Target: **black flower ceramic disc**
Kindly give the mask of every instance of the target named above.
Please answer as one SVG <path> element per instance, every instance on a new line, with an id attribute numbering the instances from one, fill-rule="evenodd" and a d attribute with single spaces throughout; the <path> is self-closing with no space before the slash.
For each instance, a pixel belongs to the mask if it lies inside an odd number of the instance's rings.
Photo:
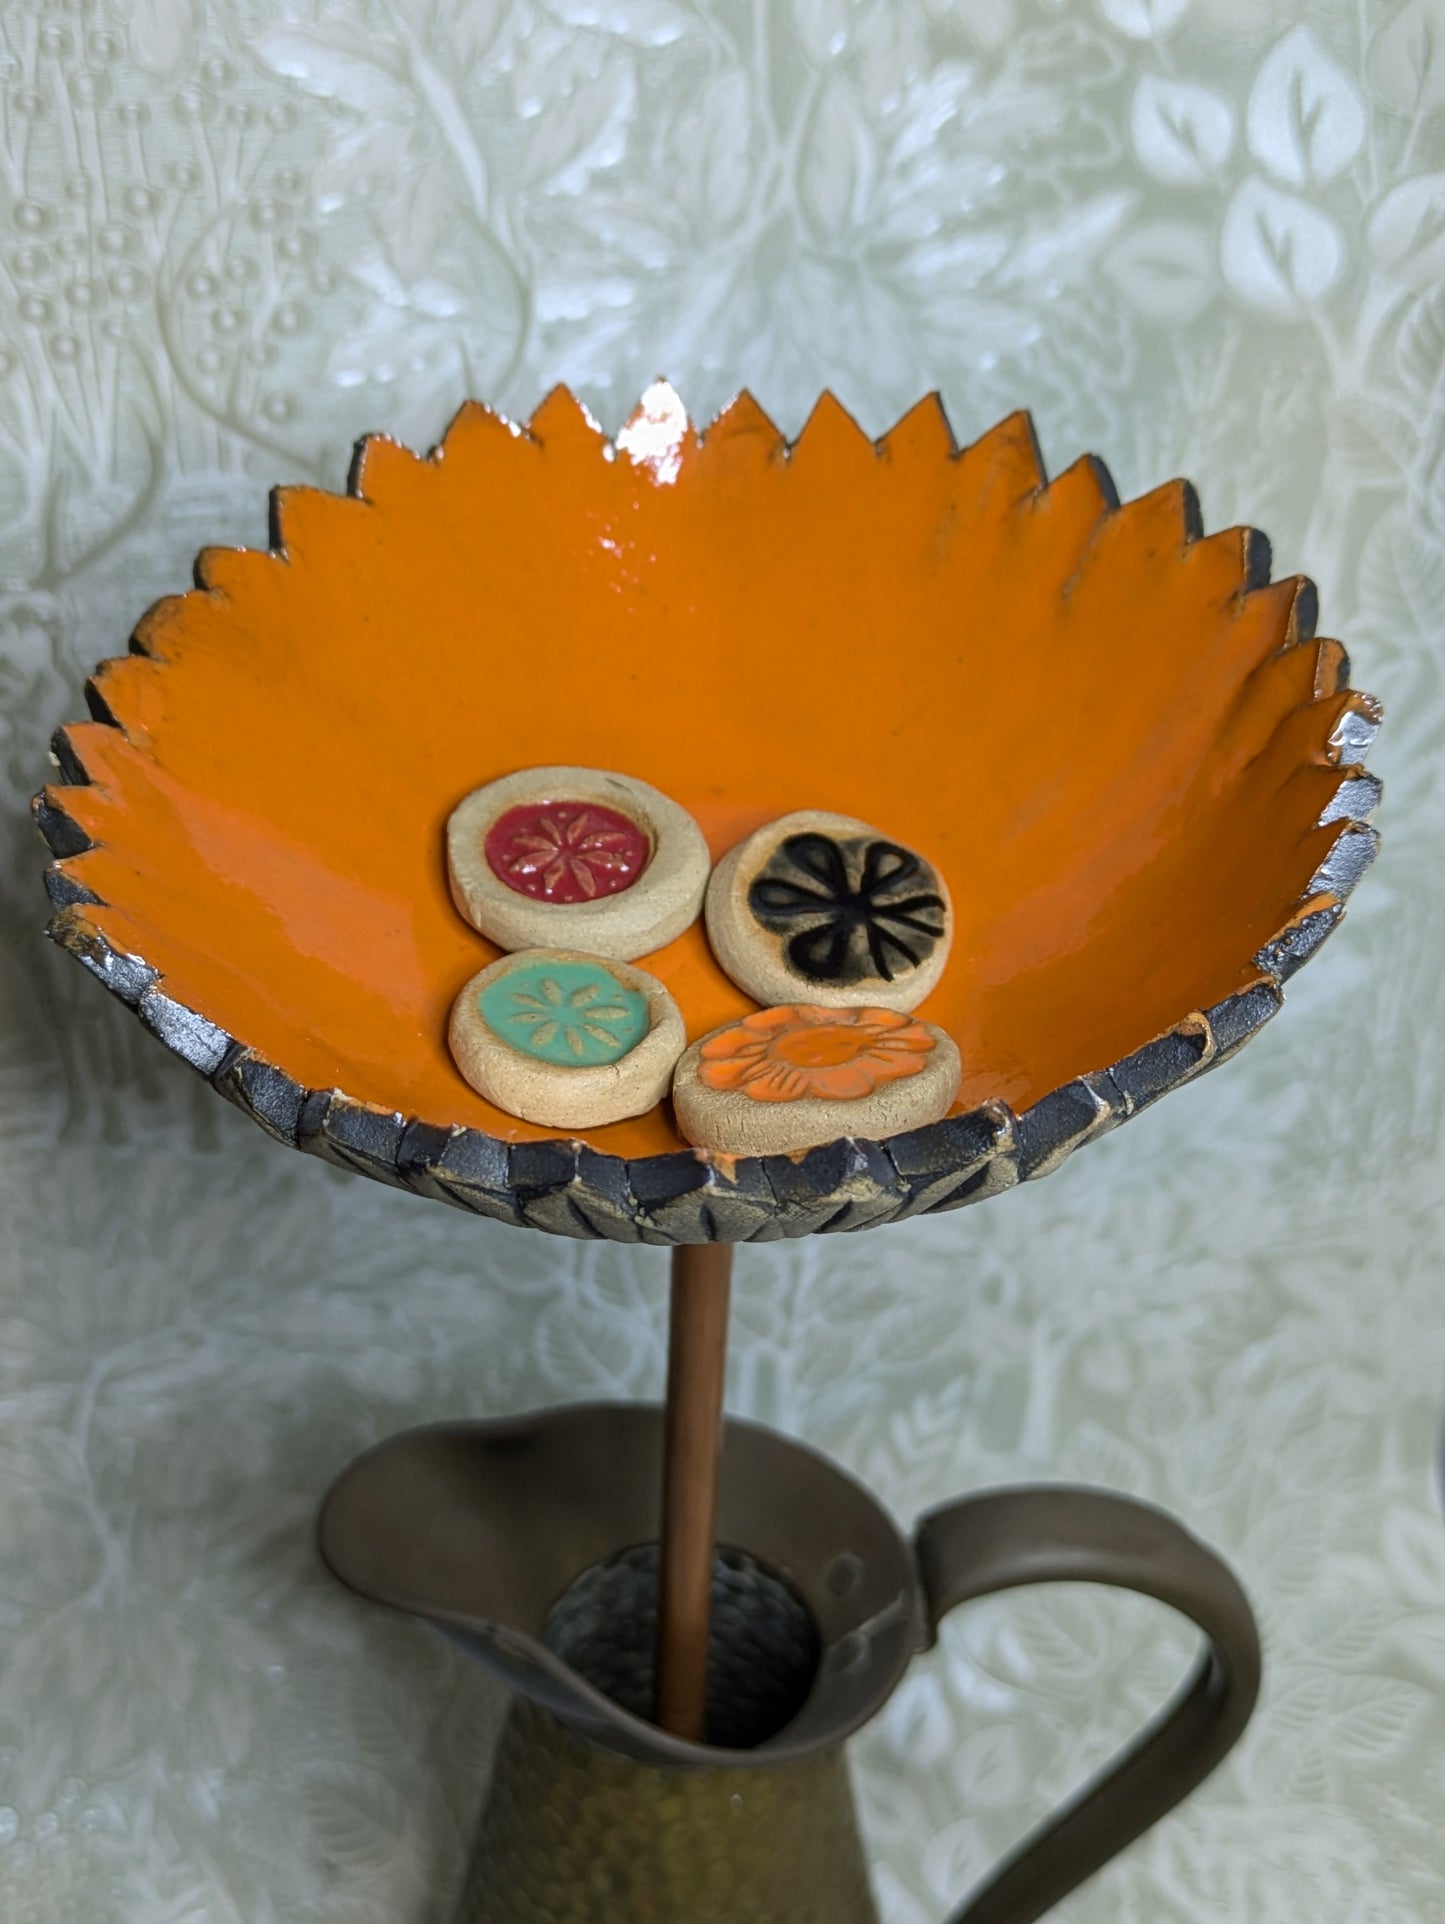
<path id="1" fill-rule="evenodd" d="M 791 967 L 815 986 L 851 986 L 880 978 L 887 983 L 918 969 L 945 935 L 943 896 L 931 884 L 932 872 L 919 856 L 893 842 L 865 837 L 835 838 L 816 831 L 788 836 L 749 887 L 748 904 L 763 927 L 784 937 L 784 952 Z"/>
<path id="2" fill-rule="evenodd" d="M 851 818 L 808 811 L 779 819 L 730 852 L 715 872 L 708 896 L 708 930 L 719 961 L 738 984 L 764 1003 L 809 1002 L 830 1006 L 871 1004 L 909 1010 L 927 995 L 941 974 L 952 932 L 948 894 L 941 876 L 922 855 Z"/>

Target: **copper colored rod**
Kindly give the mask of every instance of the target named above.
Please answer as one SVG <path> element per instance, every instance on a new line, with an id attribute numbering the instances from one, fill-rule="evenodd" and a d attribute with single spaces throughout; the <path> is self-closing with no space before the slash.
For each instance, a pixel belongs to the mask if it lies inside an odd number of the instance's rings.
<path id="1" fill-rule="evenodd" d="M 711 1244 L 675 1248 L 672 1256 L 669 1353 L 665 1429 L 657 1674 L 656 1721 L 667 1732 L 695 1741 L 703 1740 L 707 1658 L 732 1254 L 731 1245 Z"/>

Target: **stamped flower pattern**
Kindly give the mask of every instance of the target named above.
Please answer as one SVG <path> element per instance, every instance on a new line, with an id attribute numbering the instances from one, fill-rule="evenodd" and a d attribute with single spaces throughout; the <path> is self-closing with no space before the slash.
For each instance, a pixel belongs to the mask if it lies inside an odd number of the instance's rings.
<path id="1" fill-rule="evenodd" d="M 651 852 L 646 833 L 626 815 L 599 804 L 562 801 L 520 805 L 503 812 L 487 834 L 484 853 L 495 876 L 519 893 L 554 903 L 572 903 L 592 900 L 630 888 L 645 869 Z"/>
<path id="2" fill-rule="evenodd" d="M 811 831 L 786 838 L 749 889 L 749 906 L 763 927 L 786 938 L 783 946 L 790 965 L 806 979 L 821 983 L 850 984 L 876 977 L 889 982 L 918 968 L 945 935 L 945 904 L 923 859 L 895 843 L 862 837 L 842 839 Z"/>
<path id="3" fill-rule="evenodd" d="M 812 1099 L 843 1102 L 864 1098 L 888 1083 L 920 1073 L 937 1045 L 927 1026 L 899 1012 L 881 1008 L 834 1009 L 807 1005 L 789 1005 L 757 1012 L 710 1038 L 703 1046 L 697 1075 L 704 1086 L 719 1092 L 741 1091 L 754 1101 L 778 1103 Z"/>
<path id="4" fill-rule="evenodd" d="M 479 1007 L 484 1020 L 495 1035 L 521 1053 L 539 1061 L 569 1067 L 594 1067 L 621 1061 L 648 1032 L 648 1011 L 645 996 L 622 985 L 601 963 L 551 961 L 518 967 L 490 983 L 480 994 Z"/>

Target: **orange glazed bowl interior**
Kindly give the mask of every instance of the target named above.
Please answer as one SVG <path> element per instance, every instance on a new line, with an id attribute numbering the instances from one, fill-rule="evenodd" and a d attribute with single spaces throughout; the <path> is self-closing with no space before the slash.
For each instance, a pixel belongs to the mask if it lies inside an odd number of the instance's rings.
<path id="1" fill-rule="evenodd" d="M 961 1202 L 1034 1172 L 1236 1046 L 1279 1005 L 1279 982 L 1339 920 L 1341 899 L 1372 855 L 1376 782 L 1356 767 L 1379 718 L 1371 699 L 1349 690 L 1344 650 L 1313 635 L 1314 590 L 1300 578 L 1269 585 L 1267 543 L 1250 529 L 1202 537 L 1191 488 L 1176 481 L 1122 507 L 1092 456 L 1046 485 L 1028 417 L 1016 414 L 961 452 L 934 398 L 874 444 L 827 394 L 791 446 L 745 394 L 700 432 L 661 383 L 614 442 L 559 388 L 523 430 L 470 403 L 428 459 L 379 437 L 360 444 L 349 494 L 278 490 L 271 552 L 206 550 L 192 591 L 161 602 L 141 620 L 129 656 L 103 663 L 89 689 L 94 720 L 62 731 L 59 784 L 36 801 L 53 849 L 54 932 L 186 1056 L 283 1139 L 485 1213 L 575 1233 L 690 1241 L 855 1226 Z M 460 919 L 447 892 L 443 826 L 463 795 L 502 774 L 540 763 L 598 765 L 652 782 L 695 814 L 716 856 L 767 819 L 805 807 L 856 816 L 925 853 L 948 877 L 957 923 L 944 980 L 918 1013 L 953 1034 L 965 1065 L 955 1119 L 888 1145 L 848 1144 L 752 1169 L 685 1148 L 667 1104 L 568 1144 L 487 1104 L 452 1065 L 445 1034 L 453 997 L 498 951 Z M 754 1005 L 719 971 L 700 924 L 643 962 L 676 996 L 692 1039 Z"/>

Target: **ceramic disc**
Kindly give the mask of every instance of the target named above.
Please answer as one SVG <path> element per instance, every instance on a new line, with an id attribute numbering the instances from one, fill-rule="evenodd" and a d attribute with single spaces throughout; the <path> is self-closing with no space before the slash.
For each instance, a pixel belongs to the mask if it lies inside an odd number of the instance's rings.
<path id="1" fill-rule="evenodd" d="M 448 1038 L 453 1057 L 467 1082 L 491 1102 L 526 1122 L 579 1130 L 645 1113 L 665 1096 L 686 1038 L 681 1015 L 672 997 L 656 978 L 625 963 L 575 951 L 531 949 L 504 956 L 469 980 L 452 1007 Z"/>
<path id="2" fill-rule="evenodd" d="M 788 1153 L 847 1137 L 878 1139 L 938 1121 L 948 1112 L 959 1087 L 961 1068 L 958 1048 L 943 1030 L 900 1011 L 878 1006 L 841 1008 L 812 1005 L 788 1005 L 762 1010 L 718 1029 L 690 1047 L 678 1062 L 672 1090 L 678 1125 L 691 1143 L 716 1151 L 744 1155 Z"/>
<path id="3" fill-rule="evenodd" d="M 666 945 L 698 918 L 711 862 L 701 831 L 688 813 L 652 786 L 624 775 L 582 767 L 548 766 L 526 769 L 492 782 L 468 795 L 450 815 L 447 831 L 448 873 L 453 900 L 463 917 L 506 950 L 555 945 L 628 961 Z"/>
<path id="4" fill-rule="evenodd" d="M 746 992 L 765 1004 L 803 1002 L 833 1006 L 878 1006 L 911 1011 L 935 988 L 947 960 L 952 934 L 951 905 L 942 875 L 922 856 L 853 817 L 803 810 L 773 821 L 730 850 L 714 871 L 706 896 L 708 935 L 720 966 Z"/>

